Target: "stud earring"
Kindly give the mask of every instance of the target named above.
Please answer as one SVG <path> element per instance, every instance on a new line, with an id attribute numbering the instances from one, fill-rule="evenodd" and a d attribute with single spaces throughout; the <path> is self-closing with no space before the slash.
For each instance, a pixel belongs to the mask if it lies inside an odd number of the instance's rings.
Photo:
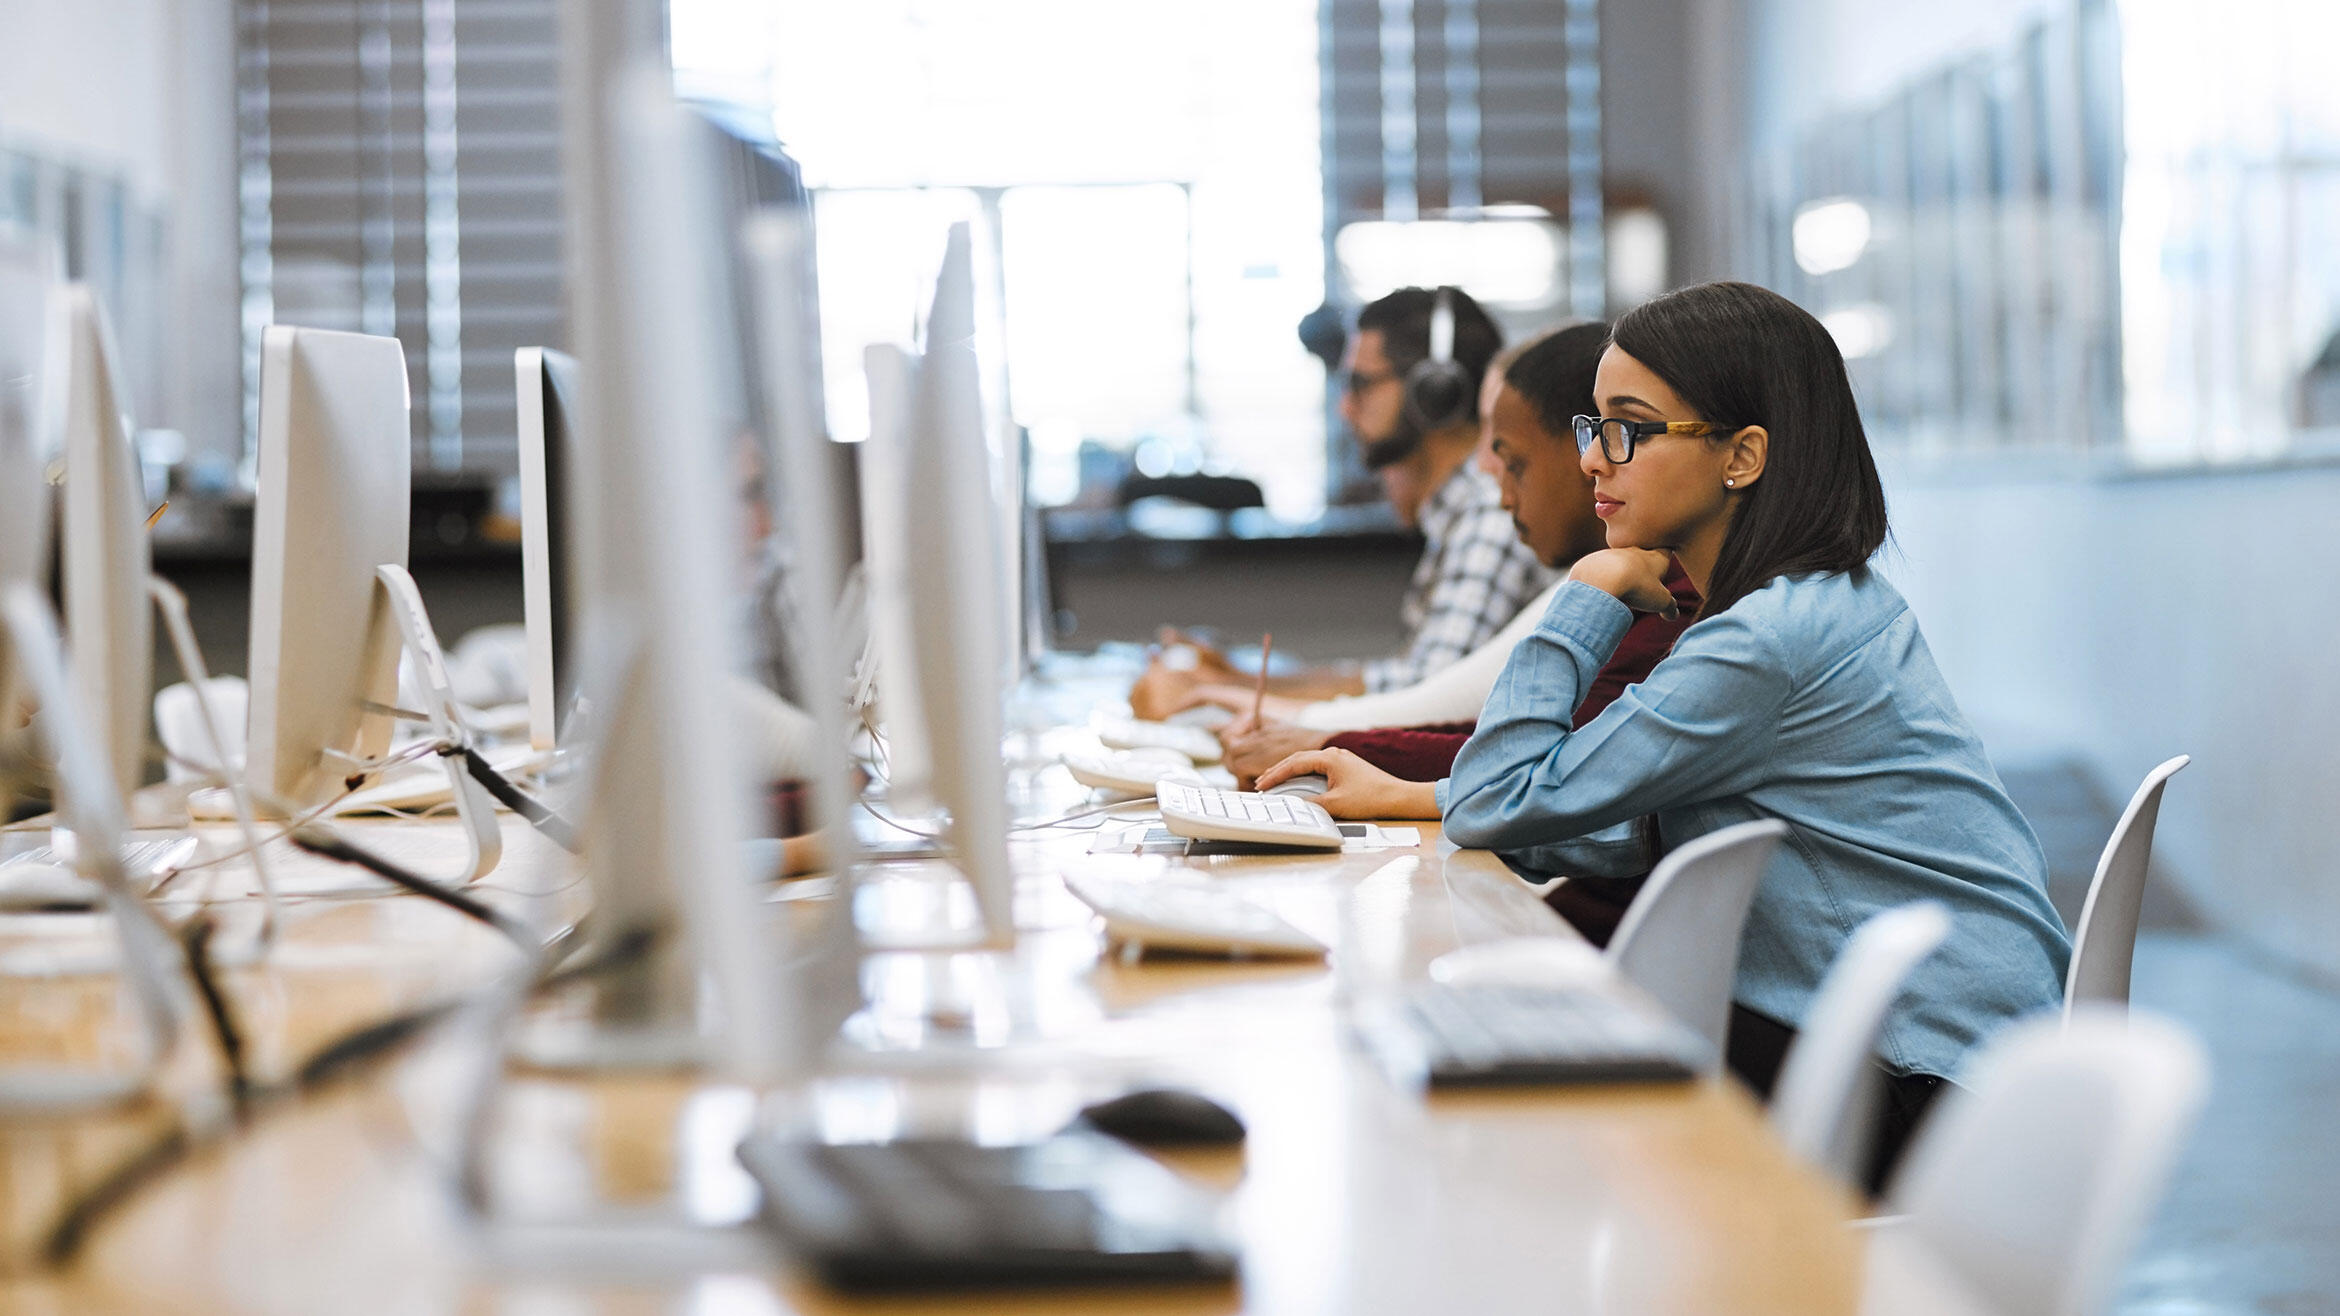
<path id="1" fill-rule="evenodd" d="M 1726 487 L 1735 487 L 1735 479 L 1731 479 L 1727 478 L 1725 482 Z"/>

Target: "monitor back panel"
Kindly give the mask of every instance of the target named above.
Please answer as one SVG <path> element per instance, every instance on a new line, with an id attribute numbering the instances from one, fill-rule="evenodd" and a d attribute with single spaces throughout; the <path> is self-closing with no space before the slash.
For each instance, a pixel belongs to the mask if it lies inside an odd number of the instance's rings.
<path id="1" fill-rule="evenodd" d="M 376 589 L 375 567 L 408 562 L 411 454 L 404 348 L 393 338 L 278 326 L 265 331 L 252 599 L 250 765 L 254 785 L 293 805 L 327 799 L 348 769 L 323 753 L 328 748 L 367 758 L 386 751 L 393 726 L 386 715 L 366 712 L 364 702 L 395 703 L 399 646 L 396 626 Z"/>

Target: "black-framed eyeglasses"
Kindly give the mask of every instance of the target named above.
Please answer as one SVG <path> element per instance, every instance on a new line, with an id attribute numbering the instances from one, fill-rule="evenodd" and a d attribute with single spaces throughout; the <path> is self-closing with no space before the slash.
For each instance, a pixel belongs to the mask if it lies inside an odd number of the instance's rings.
<path id="1" fill-rule="evenodd" d="M 1573 418 L 1574 436 L 1580 455 L 1588 454 L 1597 440 L 1608 462 L 1620 465 L 1631 462 L 1637 443 L 1644 438 L 1668 434 L 1707 436 L 1734 434 L 1745 426 L 1699 421 L 1640 421 L 1579 415 Z"/>
<path id="2" fill-rule="evenodd" d="M 1361 372 L 1353 369 L 1341 373 L 1341 387 L 1348 396 L 1357 397 L 1382 384 L 1399 380 L 1403 377 L 1396 371 L 1371 373 Z"/>

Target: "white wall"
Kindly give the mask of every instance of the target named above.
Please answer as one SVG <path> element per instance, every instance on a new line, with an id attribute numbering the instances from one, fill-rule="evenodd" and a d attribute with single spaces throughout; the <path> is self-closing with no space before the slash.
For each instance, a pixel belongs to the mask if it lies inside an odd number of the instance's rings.
<path id="1" fill-rule="evenodd" d="M 2005 753 L 2071 752 L 2094 770 L 2109 797 L 2123 801 L 2153 764 L 2179 752 L 2195 759 L 2167 791 L 2155 859 L 2204 917 L 2300 967 L 2340 979 L 2340 578 L 2329 569 L 2340 516 L 2340 468 L 2134 477 L 1894 477 L 1889 490 L 1900 555 L 1887 568 L 1909 596 L 1958 698 Z"/>
<path id="2" fill-rule="evenodd" d="M 162 395 L 135 419 L 142 426 L 169 426 L 185 430 L 197 451 L 233 454 L 240 443 L 240 316 L 238 306 L 233 0 L 0 0 L 0 131 L 8 140 L 124 176 L 144 201 L 159 205 L 166 216 L 169 267 L 165 325 L 151 338 L 163 344 Z"/>
<path id="3" fill-rule="evenodd" d="M 2298 967 L 2340 980 L 2340 579 L 2330 569 L 2340 517 L 2340 466 L 2129 476 L 1979 456 L 1951 467 L 1887 466 L 1896 547 L 1886 568 L 1910 597 L 1951 685 L 2001 759 L 2065 755 L 2091 768 L 2107 798 L 2124 801 L 2150 766 L 2180 751 L 2196 760 L 2170 787 L 2157 839 L 2156 864 L 2204 917 Z M 1975 49 L 2002 44 L 2038 13 L 2073 0 L 1963 0 L 1958 5 L 1876 4 L 1861 0 L 1692 0 L 1685 64 L 1704 93 L 1691 110 L 1691 169 L 1713 185 L 1688 194 L 1716 199 L 1694 220 L 1720 230 L 1749 152 L 1831 111 L 1876 100 L 1900 82 Z"/>

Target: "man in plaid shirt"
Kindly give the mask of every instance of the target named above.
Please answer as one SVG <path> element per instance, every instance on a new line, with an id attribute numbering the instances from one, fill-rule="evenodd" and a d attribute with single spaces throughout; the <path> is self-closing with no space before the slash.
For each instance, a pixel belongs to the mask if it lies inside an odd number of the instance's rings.
<path id="1" fill-rule="evenodd" d="M 1399 651 L 1350 673 L 1317 672 L 1270 682 L 1279 693 L 1314 698 L 1391 689 L 1411 684 L 1457 660 L 1497 634 L 1553 578 L 1518 537 L 1493 479 L 1471 461 L 1479 438 L 1478 389 L 1501 346 L 1500 330 L 1477 303 L 1460 289 L 1400 288 L 1362 309 L 1346 348 L 1340 408 L 1367 467 L 1375 473 L 1399 519 L 1427 541 L 1400 608 L 1406 638 Z M 1248 681 L 1205 652 L 1194 667 L 1176 671 L 1156 662 L 1131 695 L 1140 716 L 1161 716 L 1222 682 Z M 1449 358 L 1462 383 L 1458 405 L 1434 415 L 1423 405 L 1430 394 L 1407 386 L 1408 375 L 1434 355 L 1431 339 L 1440 296 L 1447 298 L 1452 317 Z"/>
<path id="2" fill-rule="evenodd" d="M 1409 639 L 1399 654 L 1365 663 L 1361 671 L 1363 689 L 1373 693 L 1409 685 L 1457 660 L 1497 634 L 1552 578 L 1521 541 L 1510 516 L 1501 509 L 1496 482 L 1466 459 L 1419 508 L 1417 525 L 1427 542 L 1401 603 L 1400 617 Z"/>

